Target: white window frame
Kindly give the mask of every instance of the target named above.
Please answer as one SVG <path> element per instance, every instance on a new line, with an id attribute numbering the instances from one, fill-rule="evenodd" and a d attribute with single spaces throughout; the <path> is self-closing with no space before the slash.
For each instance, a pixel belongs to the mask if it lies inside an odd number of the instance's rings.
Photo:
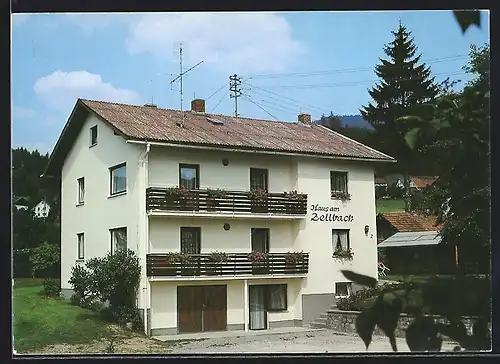
<path id="1" fill-rule="evenodd" d="M 333 252 L 335 252 L 337 247 L 337 241 L 334 241 L 334 233 L 341 233 L 345 232 L 347 236 L 347 246 L 344 248 L 343 246 L 342 249 L 344 251 L 348 250 L 351 248 L 350 239 L 350 229 L 332 229 L 332 246 Z"/>
<path id="2" fill-rule="evenodd" d="M 116 228 L 110 229 L 111 250 L 111 253 L 114 254 L 114 252 L 118 251 L 117 246 L 117 237 L 116 233 L 119 232 L 124 232 L 125 242 L 125 249 L 128 249 L 128 234 L 127 227 L 120 227 Z"/>
<path id="3" fill-rule="evenodd" d="M 90 128 L 90 147 L 97 145 L 98 137 L 98 127 L 99 126 L 95 125 Z M 95 141 L 92 139 L 94 139 L 93 136 L 94 130 L 95 132 Z"/>
<path id="4" fill-rule="evenodd" d="M 125 194 L 127 191 L 127 172 L 126 163 L 123 163 L 116 165 L 109 168 L 110 183 L 109 190 L 110 196 L 112 196 L 121 194 Z M 124 169 L 125 173 L 125 185 L 123 190 L 116 190 L 116 187 L 114 179 L 114 172 L 119 171 L 117 170 Z"/>
<path id="5" fill-rule="evenodd" d="M 82 205 L 84 204 L 85 192 L 85 178 L 83 177 L 77 179 L 78 190 L 77 203 L 78 205 Z"/>
<path id="6" fill-rule="evenodd" d="M 345 171 L 341 171 L 333 170 L 331 171 L 330 172 L 330 191 L 332 196 L 336 193 L 349 193 L 349 173 Z M 340 189 L 334 189 L 334 181 L 335 175 L 345 175 L 345 186 L 341 186 Z"/>
<path id="7" fill-rule="evenodd" d="M 80 260 L 84 260 L 85 258 L 85 238 L 84 233 L 78 233 L 77 236 L 77 259 Z"/>
<path id="8" fill-rule="evenodd" d="M 348 281 L 341 281 L 339 282 L 335 282 L 335 297 L 338 298 L 344 298 L 349 297 L 352 293 L 352 282 Z M 346 284 L 347 286 L 347 295 L 342 295 L 338 293 L 337 286 L 337 285 L 341 284 Z"/>

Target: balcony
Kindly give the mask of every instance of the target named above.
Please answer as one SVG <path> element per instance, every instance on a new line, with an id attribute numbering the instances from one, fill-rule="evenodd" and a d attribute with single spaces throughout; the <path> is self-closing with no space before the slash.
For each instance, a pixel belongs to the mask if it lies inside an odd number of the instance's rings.
<path id="1" fill-rule="evenodd" d="M 225 276 L 257 276 L 261 277 L 264 275 L 306 275 L 308 272 L 308 253 L 296 253 L 302 258 L 293 263 L 287 262 L 284 253 L 269 253 L 266 260 L 261 262 L 251 262 L 248 258 L 249 253 L 239 253 L 235 254 L 228 254 L 228 260 L 223 262 L 215 262 L 210 259 L 210 254 L 203 254 L 189 255 L 185 262 L 173 261 L 172 256 L 168 254 L 147 254 L 147 277 L 159 276 L 161 277 L 170 276 L 204 277 Z"/>
<path id="2" fill-rule="evenodd" d="M 154 187 L 149 187 L 146 191 L 146 208 L 149 213 L 157 214 L 176 215 L 219 216 L 249 217 L 258 215 L 262 217 L 297 218 L 302 218 L 306 215 L 307 209 L 307 195 L 303 194 L 268 193 L 262 198 L 257 199 L 248 192 L 242 191 L 226 191 L 215 196 L 208 190 L 186 190 L 180 195 L 172 195 L 171 189 Z"/>

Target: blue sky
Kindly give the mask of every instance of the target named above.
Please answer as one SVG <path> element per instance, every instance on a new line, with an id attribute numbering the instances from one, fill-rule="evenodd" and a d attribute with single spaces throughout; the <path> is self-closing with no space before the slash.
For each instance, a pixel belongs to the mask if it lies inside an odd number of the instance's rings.
<path id="1" fill-rule="evenodd" d="M 241 116 L 295 121 L 300 112 L 310 113 L 314 119 L 330 112 L 341 115 L 354 114 L 370 100 L 367 89 L 374 85 L 377 79 L 373 70 L 380 57 L 384 57 L 383 46 L 391 41 L 400 20 L 411 31 L 417 46 L 438 81 L 448 77 L 465 81 L 469 78 L 462 70 L 471 45 L 489 43 L 489 14 L 483 11 L 481 29 L 472 27 L 463 35 L 450 11 L 383 11 L 375 12 L 192 13 L 116 14 L 13 14 L 12 39 L 12 141 L 14 147 L 22 146 L 44 152 L 51 151 L 78 97 L 135 104 L 153 102 L 160 107 L 180 109 L 179 83 L 171 86 L 170 82 L 179 72 L 179 43 L 184 47 L 184 70 L 201 61 L 205 61 L 184 77 L 184 109 L 189 109 L 192 97 L 206 98 L 206 112 L 233 114 L 234 101 L 228 94 L 230 74 L 238 74 L 243 80 L 242 89 L 244 96 L 239 99 L 238 110 Z"/>

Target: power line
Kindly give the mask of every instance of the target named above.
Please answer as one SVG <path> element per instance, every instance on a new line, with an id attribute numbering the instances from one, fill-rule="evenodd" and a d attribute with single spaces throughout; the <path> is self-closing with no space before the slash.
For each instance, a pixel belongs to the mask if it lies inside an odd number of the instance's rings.
<path id="1" fill-rule="evenodd" d="M 211 112 L 212 114 L 215 110 L 217 108 L 224 98 L 229 92 L 230 91 L 226 91 L 226 92 L 215 106 L 212 110 Z"/>
<path id="2" fill-rule="evenodd" d="M 249 85 L 257 89 L 261 90 L 265 92 L 276 96 L 280 98 L 288 99 L 289 100 L 297 103 L 300 105 L 306 106 L 317 110 L 323 111 L 328 109 L 329 108 L 321 107 L 317 107 L 303 102 L 286 96 L 280 95 L 276 93 L 254 85 Z"/>
<path id="3" fill-rule="evenodd" d="M 264 104 L 262 105 L 272 109 L 289 114 L 295 113 L 297 115 L 301 112 L 301 108 L 295 108 L 295 109 L 288 107 L 281 106 L 266 100 L 262 99 L 257 99 L 253 98 L 253 100 L 254 100 Z"/>
<path id="4" fill-rule="evenodd" d="M 249 97 L 247 95 L 243 95 L 245 98 L 246 99 L 258 107 L 272 117 L 278 121 L 279 121 L 279 119 L 275 117 L 275 116 L 271 114 L 261 106 L 255 102 Z"/>
<path id="5" fill-rule="evenodd" d="M 220 88 L 205 99 L 205 101 L 208 100 L 223 89 L 226 85 L 225 82 Z"/>
<path id="6" fill-rule="evenodd" d="M 325 70 L 321 71 L 303 72 L 286 73 L 262 74 L 252 75 L 247 79 L 281 78 L 292 77 L 300 77 L 315 76 L 329 74 L 336 74 L 366 71 L 373 70 L 375 66 L 369 67 L 363 67 L 347 69 Z M 423 62 L 427 64 L 440 63 L 448 61 L 454 61 L 468 58 L 470 56 L 467 54 L 463 54 L 461 55 L 457 55 L 445 57 L 423 60 Z"/>
<path id="7" fill-rule="evenodd" d="M 328 84 L 313 84 L 291 85 L 272 85 L 266 86 L 272 88 L 294 88 L 299 89 L 320 88 L 324 88 L 345 86 L 358 84 L 379 82 L 381 79 L 373 79 L 369 80 L 348 81 Z M 449 73 L 431 74 L 430 77 L 445 76 L 449 76 L 462 74 L 466 74 L 466 72 L 460 71 Z M 401 81 L 410 81 L 420 79 L 416 77 L 409 79 L 398 79 Z M 251 86 L 257 88 L 257 86 L 253 85 Z"/>
<path id="8" fill-rule="evenodd" d="M 287 101 L 288 97 L 279 95 L 274 93 L 271 94 L 276 95 L 278 96 L 276 97 L 277 96 L 268 95 L 272 92 L 265 90 L 269 94 L 265 94 L 258 89 L 252 91 L 254 92 L 261 96 L 272 99 L 276 102 L 280 103 L 285 107 L 290 108 L 289 104 L 290 105 L 298 110 L 301 110 L 305 108 L 310 108 L 322 113 L 327 113 L 329 112 L 327 108 L 318 107 L 306 104 L 302 102 L 297 101 L 295 102 Z M 286 98 L 285 100 L 283 99 Z"/>

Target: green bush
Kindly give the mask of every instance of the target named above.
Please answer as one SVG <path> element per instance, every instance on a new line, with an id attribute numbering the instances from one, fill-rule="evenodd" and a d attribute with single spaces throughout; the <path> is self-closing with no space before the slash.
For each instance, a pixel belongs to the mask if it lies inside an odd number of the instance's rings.
<path id="1" fill-rule="evenodd" d="M 103 257 L 90 259 L 84 266 L 73 266 L 71 276 L 69 282 L 73 287 L 75 294 L 74 300 L 79 302 L 82 307 L 100 311 L 101 317 L 106 320 L 120 323 L 131 322 L 137 327 L 139 327 L 140 316 L 137 312 L 136 299 L 139 286 L 141 270 L 139 259 L 133 251 L 128 250 L 126 251 L 118 251 L 113 254 L 109 253 Z M 102 302 L 109 302 L 109 307 L 102 307 Z"/>
<path id="2" fill-rule="evenodd" d="M 43 275 L 49 271 L 55 271 L 60 263 L 60 247 L 56 245 L 45 242 L 33 250 L 29 258 L 32 267 L 32 271 L 33 277 Z"/>
<path id="3" fill-rule="evenodd" d="M 48 278 L 43 281 L 43 294 L 47 297 L 59 297 L 61 289 L 60 288 L 60 282 L 57 280 L 50 278 Z"/>

